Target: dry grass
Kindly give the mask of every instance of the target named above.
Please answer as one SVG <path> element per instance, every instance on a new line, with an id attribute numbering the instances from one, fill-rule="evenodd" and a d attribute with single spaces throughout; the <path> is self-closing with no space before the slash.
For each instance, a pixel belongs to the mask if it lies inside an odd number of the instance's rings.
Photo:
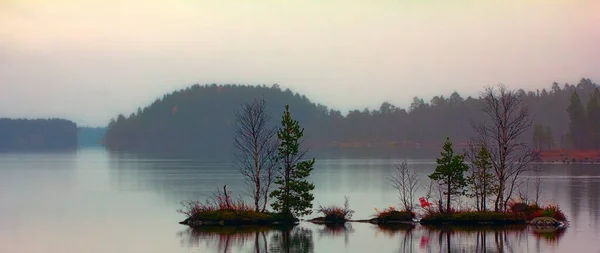
<path id="1" fill-rule="evenodd" d="M 345 197 L 344 207 L 333 205 L 324 207 L 320 205 L 317 209 L 317 211 L 325 216 L 322 219 L 326 222 L 342 223 L 347 221 L 351 219 L 354 212 L 354 210 L 350 209 L 349 202 L 349 198 Z"/>
<path id="2" fill-rule="evenodd" d="M 232 200 L 231 196 L 231 192 L 228 192 L 224 186 L 223 191 L 219 190 L 210 198 L 204 202 L 195 200 L 189 200 L 181 202 L 182 208 L 176 211 L 182 214 L 186 215 L 188 218 L 196 216 L 207 212 L 224 211 L 249 212 L 253 212 L 253 208 L 249 205 L 245 203 L 242 199 Z"/>

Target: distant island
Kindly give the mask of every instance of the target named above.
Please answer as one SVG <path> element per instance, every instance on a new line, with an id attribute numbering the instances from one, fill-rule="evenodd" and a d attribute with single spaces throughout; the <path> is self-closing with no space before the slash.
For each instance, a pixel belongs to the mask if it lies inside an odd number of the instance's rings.
<path id="1" fill-rule="evenodd" d="M 306 126 L 306 142 L 311 148 L 329 147 L 342 148 L 365 147 L 401 147 L 413 149 L 435 149 L 441 145 L 440 140 L 448 136 L 456 140 L 457 147 L 464 145 L 470 138 L 470 122 L 485 119 L 481 108 L 483 98 L 464 97 L 455 92 L 447 96 L 434 96 L 429 103 L 416 96 L 408 109 L 399 108 L 385 101 L 378 109 L 351 110 L 347 115 L 321 104 L 314 103 L 304 96 L 287 89 L 283 90 L 278 86 L 213 85 L 195 85 L 163 96 L 150 105 L 127 116 L 119 115 L 110 122 L 103 141 L 108 150 L 167 154 L 196 155 L 200 154 L 209 155 L 229 154 L 232 146 L 232 124 L 234 113 L 242 103 L 263 96 L 270 111 L 277 112 L 286 104 L 290 105 L 299 122 Z M 517 90 L 517 94 L 530 106 L 536 127 L 526 133 L 534 144 L 534 148 L 541 150 L 590 148 L 593 143 L 584 143 L 580 140 L 596 134 L 584 131 L 572 136 L 573 125 L 570 121 L 571 114 L 567 110 L 575 93 L 583 106 L 588 103 L 598 85 L 584 77 L 577 85 L 553 83 L 549 89 L 531 91 Z M 585 122 L 600 122 L 600 119 L 590 119 Z M 276 120 L 281 115 L 273 115 Z"/>
<path id="2" fill-rule="evenodd" d="M 4 118 L 0 120 L 0 152 L 17 151 L 56 151 L 73 150 L 77 149 L 77 126 L 74 122 L 62 119 L 10 119 Z"/>

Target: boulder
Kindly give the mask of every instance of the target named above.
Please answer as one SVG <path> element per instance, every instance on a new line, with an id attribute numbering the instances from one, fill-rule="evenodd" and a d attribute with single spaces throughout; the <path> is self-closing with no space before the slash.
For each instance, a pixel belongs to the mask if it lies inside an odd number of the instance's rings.
<path id="1" fill-rule="evenodd" d="M 559 221 L 551 217 L 539 217 L 532 219 L 529 223 L 530 225 L 539 226 L 560 226 L 562 223 Z"/>

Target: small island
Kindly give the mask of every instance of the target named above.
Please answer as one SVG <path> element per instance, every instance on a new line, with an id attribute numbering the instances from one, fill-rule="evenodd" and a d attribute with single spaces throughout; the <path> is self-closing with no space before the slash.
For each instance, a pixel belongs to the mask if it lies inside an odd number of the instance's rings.
<path id="1" fill-rule="evenodd" d="M 307 152 L 302 146 L 303 129 L 296 120 L 291 117 L 289 106 L 285 106 L 280 128 L 275 128 L 269 125 L 271 115 L 266 109 L 264 100 L 254 100 L 253 102 L 243 104 L 241 110 L 237 112 L 236 135 L 234 140 L 236 148 L 235 155 L 237 159 L 236 163 L 249 188 L 250 194 L 254 200 L 253 204 L 247 204 L 243 199 L 233 200 L 230 193 L 225 186 L 206 202 L 194 201 L 181 202 L 184 207 L 178 211 L 189 217 L 180 223 L 194 227 L 205 225 L 260 225 L 297 224 L 299 220 L 297 216 L 310 214 L 314 197 L 311 192 L 315 186 L 307 180 L 313 168 L 315 162 L 314 158 L 305 161 L 304 157 Z M 275 200 L 270 203 L 275 212 L 266 211 L 269 197 Z M 272 184 L 275 189 L 271 189 Z"/>

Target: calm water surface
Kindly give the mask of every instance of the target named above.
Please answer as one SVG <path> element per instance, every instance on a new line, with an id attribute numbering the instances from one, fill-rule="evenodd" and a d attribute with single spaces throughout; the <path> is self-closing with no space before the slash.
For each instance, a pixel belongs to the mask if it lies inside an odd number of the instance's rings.
<path id="1" fill-rule="evenodd" d="M 427 228 L 420 226 L 384 227 L 368 224 L 350 224 L 343 227 L 328 227 L 304 223 L 292 228 L 272 228 L 256 227 L 195 231 L 178 224 L 184 217 L 176 212 L 182 199 L 203 199 L 225 183 L 235 194 L 242 194 L 244 187 L 237 172 L 228 161 L 210 160 L 179 160 L 151 159 L 122 155 L 111 155 L 100 149 L 84 149 L 75 153 L 33 154 L 0 154 L 0 252 L 58 252 L 62 253 L 79 252 L 288 252 L 535 252 L 600 252 L 600 165 L 543 165 L 543 202 L 559 204 L 568 216 L 571 225 L 565 230 L 548 234 L 536 232 L 526 227 L 515 227 L 508 229 L 480 228 L 457 231 L 445 228 Z M 391 174 L 398 159 L 360 159 L 339 156 L 318 159 L 312 178 L 316 186 L 315 192 L 316 204 L 342 204 L 344 196 L 349 196 L 352 209 L 357 210 L 353 218 L 370 218 L 375 209 L 397 204 L 397 198 L 386 177 Z M 435 166 L 433 160 L 410 160 L 424 182 Z"/>

